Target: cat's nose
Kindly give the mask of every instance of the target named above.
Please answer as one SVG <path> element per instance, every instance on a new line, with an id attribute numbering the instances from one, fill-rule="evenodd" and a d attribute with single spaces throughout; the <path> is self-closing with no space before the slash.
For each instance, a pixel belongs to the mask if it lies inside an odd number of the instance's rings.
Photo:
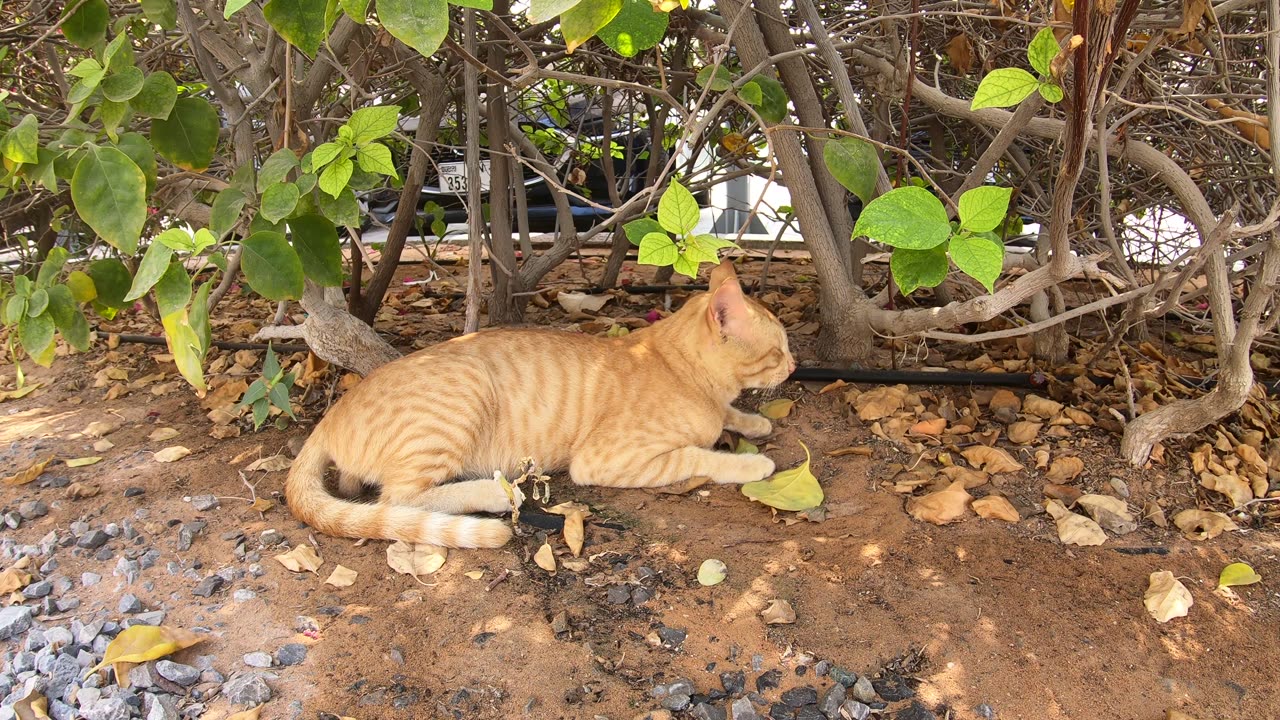
<path id="1" fill-rule="evenodd" d="M 789 375 L 795 372 L 797 366 L 794 360 L 790 360 L 788 365 L 789 369 Z"/>

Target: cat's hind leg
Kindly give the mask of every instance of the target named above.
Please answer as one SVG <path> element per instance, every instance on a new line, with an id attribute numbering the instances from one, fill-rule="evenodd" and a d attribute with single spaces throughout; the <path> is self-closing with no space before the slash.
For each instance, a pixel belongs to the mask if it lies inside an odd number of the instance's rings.
<path id="1" fill-rule="evenodd" d="M 504 513 L 510 510 L 511 506 L 505 491 L 497 481 L 491 478 L 453 482 L 425 488 L 412 488 L 401 485 L 397 490 L 386 494 L 384 500 L 392 504 L 414 506 L 427 510 L 451 514 L 463 514 L 476 512 L 493 513 Z"/>
<path id="2" fill-rule="evenodd" d="M 717 452 L 697 447 L 684 447 L 671 450 L 638 450 L 618 452 L 616 448 L 600 453 L 584 452 L 573 460 L 570 466 L 570 475 L 575 484 L 614 487 L 658 487 L 684 481 L 695 476 L 705 476 L 720 484 L 742 484 L 763 479 L 773 474 L 775 465 L 773 461 L 762 455 Z"/>

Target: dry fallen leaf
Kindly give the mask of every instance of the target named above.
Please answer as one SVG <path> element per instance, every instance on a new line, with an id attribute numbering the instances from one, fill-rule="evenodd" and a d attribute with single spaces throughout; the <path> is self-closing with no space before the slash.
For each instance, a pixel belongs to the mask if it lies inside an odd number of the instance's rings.
<path id="1" fill-rule="evenodd" d="M 598 312 L 613 296 L 605 294 L 596 295 L 574 292 L 559 292 L 557 296 L 557 301 L 566 312 L 571 313 Z"/>
<path id="2" fill-rule="evenodd" d="M 681 495 L 708 483 L 712 479 L 708 476 L 692 476 L 686 481 L 669 485 L 652 488 L 652 491 L 663 494 L 672 494 Z"/>
<path id="3" fill-rule="evenodd" d="M 1088 518 L 1070 511 L 1058 501 L 1052 499 L 1045 502 L 1045 509 L 1056 521 L 1060 541 L 1066 544 L 1071 544 L 1083 546 L 1103 545 L 1107 538 L 1105 533 L 1097 523 Z"/>
<path id="4" fill-rule="evenodd" d="M 101 461 L 101 457 L 93 456 L 95 457 L 86 457 L 69 459 L 64 461 L 67 467 L 74 468 L 87 466 L 95 464 Z"/>
<path id="5" fill-rule="evenodd" d="M 1131 533 L 1137 529 L 1137 522 L 1124 501 L 1118 498 L 1096 494 L 1084 494 L 1075 501 L 1103 528 L 1117 535 L 1121 535 Z"/>
<path id="6" fill-rule="evenodd" d="M 904 384 L 896 386 L 883 386 L 860 394 L 853 400 L 853 404 L 858 413 L 860 419 L 867 422 L 882 419 L 900 410 L 903 406 L 908 390 Z"/>
<path id="7" fill-rule="evenodd" d="M 1082 459 L 1074 456 L 1058 456 L 1051 464 L 1046 477 L 1053 482 L 1065 484 L 1080 475 L 1085 467 Z"/>
<path id="8" fill-rule="evenodd" d="M 465 576 L 473 580 L 479 580 L 484 577 L 485 571 L 483 570 L 474 570 L 472 571 L 468 571 L 464 573 Z"/>
<path id="9" fill-rule="evenodd" d="M 574 557 L 579 557 L 582 550 L 584 539 L 584 535 L 583 516 L 582 512 L 574 510 L 565 514 L 565 520 L 563 528 L 563 536 L 566 544 L 570 549 Z"/>
<path id="10" fill-rule="evenodd" d="M 12 707 L 16 720 L 47 720 L 51 717 L 47 714 L 48 701 L 43 692 L 37 687 L 33 686 L 30 692 L 24 697 L 15 702 Z"/>
<path id="11" fill-rule="evenodd" d="M 714 586 L 723 581 L 727 575 L 727 567 L 723 561 L 716 559 L 705 559 L 700 566 L 697 575 L 697 579 L 700 585 L 707 587 Z"/>
<path id="12" fill-rule="evenodd" d="M 340 564 L 338 564 L 327 579 L 325 580 L 325 584 L 331 585 L 337 587 L 348 587 L 355 583 L 358 573 Z"/>
<path id="13" fill-rule="evenodd" d="M 1215 474 L 1210 472 L 1205 472 L 1200 475 L 1201 485 L 1208 489 L 1221 493 L 1231 500 L 1233 508 L 1240 508 L 1253 499 L 1253 493 L 1250 485 L 1234 473 Z"/>
<path id="14" fill-rule="evenodd" d="M 128 682 L 128 669 L 134 665 L 161 658 L 204 641 L 207 637 L 184 629 L 162 626 L 134 625 L 122 631 L 107 645 L 103 661 L 86 673 L 91 674 L 106 665 L 113 665 L 117 681 L 127 688 Z"/>
<path id="15" fill-rule="evenodd" d="M 1060 413 L 1064 407 L 1061 403 L 1033 394 L 1025 397 L 1022 404 L 1022 411 L 1027 414 L 1036 416 L 1042 419 L 1048 420 L 1054 417 Z"/>
<path id="16" fill-rule="evenodd" d="M 990 475 L 985 472 L 958 466 L 950 466 L 942 469 L 939 473 L 939 475 L 946 478 L 949 482 L 962 481 L 966 490 L 976 488 L 984 485 L 988 483 L 990 479 Z"/>
<path id="17" fill-rule="evenodd" d="M 118 422 L 105 421 L 96 421 L 89 424 L 83 432 L 84 435 L 91 437 L 102 437 L 118 430 L 120 426 Z"/>
<path id="18" fill-rule="evenodd" d="M 95 484 L 84 482 L 74 482 L 67 487 L 64 493 L 65 496 L 71 499 L 85 499 L 93 497 L 100 493 L 100 487 Z"/>
<path id="19" fill-rule="evenodd" d="M 262 706 L 258 706 L 248 710 L 242 711 L 229 716 L 224 720 L 260 720 L 260 717 Z"/>
<path id="20" fill-rule="evenodd" d="M 1150 574 L 1149 586 L 1144 595 L 1144 604 L 1148 612 L 1157 622 L 1164 623 L 1174 618 L 1186 616 L 1194 601 L 1188 589 L 1169 571 L 1157 571 Z"/>
<path id="21" fill-rule="evenodd" d="M 178 436 L 180 433 L 177 429 L 170 427 L 161 427 L 153 431 L 148 437 L 149 440 L 155 442 L 160 442 L 171 439 Z"/>
<path id="22" fill-rule="evenodd" d="M 972 508 L 979 516 L 988 519 L 996 519 L 1016 524 L 1021 518 L 1019 513 L 1006 498 L 996 495 L 989 495 L 972 501 Z"/>
<path id="23" fill-rule="evenodd" d="M 250 509 L 262 513 L 268 512 L 270 510 L 274 507 L 275 503 L 259 496 L 250 506 Z"/>
<path id="24" fill-rule="evenodd" d="M 921 421 L 912 426 L 908 432 L 914 435 L 939 436 L 945 430 L 947 423 L 946 419 L 940 417 L 929 420 Z"/>
<path id="25" fill-rule="evenodd" d="M 791 624 L 795 623 L 797 615 L 789 602 L 783 599 L 772 599 L 769 604 L 761 613 L 762 617 L 766 625 L 781 624 Z"/>
<path id="26" fill-rule="evenodd" d="M 287 470 L 292 466 L 292 459 L 285 455 L 281 454 L 277 454 L 256 460 L 245 467 L 245 471 L 263 471 L 270 472 Z"/>
<path id="27" fill-rule="evenodd" d="M 446 548 L 422 544 L 410 544 L 398 540 L 386 549 L 388 565 L 397 572 L 410 575 L 421 583 L 423 576 L 429 575 L 439 570 L 445 563 L 448 552 Z"/>
<path id="28" fill-rule="evenodd" d="M 1218 585 L 1219 589 L 1226 587 L 1249 585 L 1261 582 L 1262 578 L 1250 565 L 1240 562 L 1227 565 L 1221 572 Z"/>
<path id="29" fill-rule="evenodd" d="M 1238 530 L 1238 527 L 1226 514 L 1195 509 L 1189 509 L 1178 513 L 1173 519 L 1174 524 L 1190 539 L 1197 540 L 1211 539 L 1225 532 Z"/>
<path id="30" fill-rule="evenodd" d="M 1004 449 L 989 447 L 983 445 L 976 445 L 964 449 L 961 453 L 966 460 L 974 466 L 993 474 L 1017 472 L 1024 467 L 1016 461 Z"/>
<path id="31" fill-rule="evenodd" d="M 794 401 L 786 398 L 780 398 L 765 403 L 759 406 L 759 414 L 771 420 L 775 420 L 787 417 L 790 413 L 794 405 Z"/>
<path id="32" fill-rule="evenodd" d="M 276 555 L 275 559 L 292 572 L 300 572 L 309 571 L 315 573 L 324 562 L 316 553 L 312 546 L 304 543 L 297 546 L 287 553 Z"/>
<path id="33" fill-rule="evenodd" d="M 0 483 L 6 486 L 15 486 L 28 484 L 40 476 L 54 458 L 51 456 L 40 461 L 35 462 L 16 474 L 3 478 Z"/>
<path id="34" fill-rule="evenodd" d="M 171 463 L 190 455 L 191 451 L 187 448 L 183 446 L 173 446 L 159 451 L 155 453 L 154 458 L 157 462 L 164 463 Z"/>
<path id="35" fill-rule="evenodd" d="M 551 547 L 548 543 L 544 543 L 534 555 L 534 560 L 537 565 L 544 570 L 554 575 L 556 571 L 556 561 Z"/>
<path id="36" fill-rule="evenodd" d="M 208 393 L 200 403 L 201 407 L 209 411 L 217 409 L 230 407 L 238 402 L 243 394 L 248 390 L 249 385 L 246 379 L 238 378 L 222 385 Z"/>
<path id="37" fill-rule="evenodd" d="M 957 521 L 965 516 L 972 498 L 966 491 L 964 481 L 955 481 L 946 489 L 918 497 L 909 498 L 906 511 L 916 519 L 939 525 L 949 524 Z"/>
<path id="38" fill-rule="evenodd" d="M 110 440 L 102 439 L 94 443 L 93 448 L 94 452 L 105 452 L 111 449 L 115 446 Z"/>
<path id="39" fill-rule="evenodd" d="M 7 595 L 18 591 L 30 584 L 32 575 L 24 570 L 14 567 L 10 567 L 0 573 L 0 595 Z"/>

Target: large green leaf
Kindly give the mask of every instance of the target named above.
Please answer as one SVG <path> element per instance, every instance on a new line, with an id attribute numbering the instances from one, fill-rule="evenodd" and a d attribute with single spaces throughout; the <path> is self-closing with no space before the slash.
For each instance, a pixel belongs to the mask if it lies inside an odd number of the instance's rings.
<path id="1" fill-rule="evenodd" d="M 845 137 L 827 141 L 823 148 L 823 157 L 827 168 L 838 181 L 865 204 L 870 203 L 874 195 L 876 182 L 881 165 L 877 150 L 872 144 L 861 139 L 852 137 Z"/>
<path id="2" fill-rule="evenodd" d="M 664 229 L 673 234 L 682 235 L 692 232 L 700 219 L 700 212 L 697 202 L 692 194 L 674 178 L 659 200 L 657 217 L 659 222 Z"/>
<path id="3" fill-rule="evenodd" d="M 92 301 L 98 297 L 97 289 L 94 281 L 90 275 L 82 271 L 77 270 L 70 273 L 67 278 L 66 284 L 72 293 L 74 300 L 78 303 L 84 303 Z M 127 291 L 127 284 L 125 288 Z"/>
<path id="4" fill-rule="evenodd" d="M 1031 65 L 1041 77 L 1050 77 L 1050 67 L 1051 63 L 1058 53 L 1060 48 L 1053 29 L 1049 27 L 1045 27 L 1038 32 L 1028 47 L 1028 58 Z"/>
<path id="5" fill-rule="evenodd" d="M 181 309 L 161 318 L 169 348 L 181 375 L 196 389 L 201 390 L 205 388 L 202 365 L 204 353 L 200 347 L 202 340 L 192 326 L 185 309 Z"/>
<path id="6" fill-rule="evenodd" d="M 1012 188 L 1004 188 L 996 186 L 984 186 L 971 189 L 960 196 L 958 203 L 958 216 L 961 227 L 975 232 L 985 232 L 992 231 L 1003 222 L 1007 214 L 1012 194 Z"/>
<path id="7" fill-rule="evenodd" d="M 49 288 L 49 313 L 58 329 L 69 344 L 81 351 L 88 350 L 90 342 L 90 330 L 86 319 L 78 307 L 71 289 L 65 285 L 56 285 Z"/>
<path id="8" fill-rule="evenodd" d="M 679 250 L 669 236 L 665 233 L 650 233 L 641 240 L 638 252 L 638 264 L 662 266 L 673 265 L 680 256 Z"/>
<path id="9" fill-rule="evenodd" d="M 167 271 L 173 254 L 173 249 L 162 242 L 152 242 L 148 247 L 139 265 L 128 292 L 123 299 L 127 303 L 141 298 L 156 285 Z"/>
<path id="10" fill-rule="evenodd" d="M 119 309 L 124 307 L 128 304 L 124 299 L 131 286 L 132 278 L 128 269 L 120 260 L 113 258 L 108 258 L 95 261 L 90 265 L 88 273 L 93 282 L 96 293 L 95 302 L 109 308 Z"/>
<path id="11" fill-rule="evenodd" d="M 134 66 L 129 66 L 119 72 L 106 76 L 101 82 L 101 88 L 105 97 L 113 102 L 124 102 L 132 99 L 139 94 L 145 83 L 145 79 L 141 70 Z"/>
<path id="12" fill-rule="evenodd" d="M 707 65 L 699 70 L 695 77 L 697 84 L 702 87 L 708 87 L 715 92 L 723 92 L 728 90 L 732 87 L 734 80 L 732 73 L 722 65 Z"/>
<path id="13" fill-rule="evenodd" d="M 165 30 L 174 30 L 177 25 L 176 0 L 141 0 L 141 6 L 144 14 L 149 21 Z"/>
<path id="14" fill-rule="evenodd" d="M 460 7 L 464 7 L 490 11 L 493 9 L 493 0 L 449 0 L 450 4 Z"/>
<path id="15" fill-rule="evenodd" d="M 757 109 L 762 119 L 771 124 L 776 124 L 784 122 L 788 115 L 788 105 L 789 99 L 781 83 L 770 76 L 761 74 L 754 77 L 751 81 L 757 84 L 762 92 L 762 99 Z"/>
<path id="16" fill-rule="evenodd" d="M 292 149 L 283 148 L 275 152 L 264 161 L 258 172 L 257 183 L 256 187 L 259 193 L 263 193 L 270 187 L 283 181 L 291 171 L 299 166 L 298 158 Z"/>
<path id="17" fill-rule="evenodd" d="M 336 198 L 322 192 L 318 194 L 318 207 L 321 213 L 336 225 L 355 228 L 360 226 L 361 222 L 358 202 L 353 191 L 348 188 L 339 193 Z"/>
<path id="18" fill-rule="evenodd" d="M 199 350 L 202 357 L 211 346 L 211 330 L 209 321 L 208 300 L 213 285 L 213 281 L 204 282 L 194 296 L 189 313 L 189 323 L 196 335 L 199 345 Z"/>
<path id="19" fill-rule="evenodd" d="M 1055 103 L 1061 102 L 1064 98 L 1064 91 L 1059 85 L 1052 83 L 1046 82 L 1038 85 L 1038 90 L 1043 98 L 1046 102 Z"/>
<path id="20" fill-rule="evenodd" d="M 28 317 L 35 317 L 40 315 L 47 310 L 49 303 L 49 297 L 48 290 L 44 288 L 38 288 L 32 292 L 31 296 L 28 298 L 27 313 Z"/>
<path id="21" fill-rule="evenodd" d="M 211 207 L 209 229 L 219 239 L 226 235 L 234 227 L 247 200 L 244 193 L 232 186 L 221 191 L 215 198 Z"/>
<path id="22" fill-rule="evenodd" d="M 691 255 L 687 251 L 678 253 L 676 259 L 672 264 L 673 272 L 683 275 L 692 279 L 696 278 L 699 266 L 699 260 Z"/>
<path id="23" fill-rule="evenodd" d="M 951 236 L 951 226 L 941 201 L 924 188 L 909 186 L 894 189 L 867 204 L 862 211 L 854 228 L 853 237 L 865 235 L 876 241 L 898 248 L 924 250 L 940 245 Z"/>
<path id="24" fill-rule="evenodd" d="M 168 117 L 154 120 L 151 129 L 151 141 L 157 152 L 178 167 L 192 171 L 203 171 L 211 163 L 219 138 L 219 115 L 210 102 L 198 97 L 184 97 L 176 101 Z"/>
<path id="25" fill-rule="evenodd" d="M 1004 247 L 998 240 L 984 234 L 972 236 L 968 235 L 959 235 L 950 241 L 950 256 L 958 269 L 977 280 L 990 292 L 994 292 L 994 284 L 1003 269 Z"/>
<path id="26" fill-rule="evenodd" d="M 64 267 L 68 256 L 68 251 L 61 246 L 50 249 L 38 272 L 36 283 L 36 287 L 45 288 L 49 287 L 54 283 Z"/>
<path id="27" fill-rule="evenodd" d="M 562 13 L 560 19 L 561 30 L 566 43 L 567 50 L 570 54 L 612 21 L 619 14 L 624 0 L 582 0 L 570 9 Z"/>
<path id="28" fill-rule="evenodd" d="M 352 130 L 352 142 L 361 145 L 386 136 L 390 134 L 396 129 L 401 109 L 399 105 L 384 105 L 357 109 L 351 116 L 346 125 Z"/>
<path id="29" fill-rule="evenodd" d="M 134 132 L 120 134 L 117 144 L 117 148 L 127 155 L 143 173 L 146 180 L 146 193 L 148 197 L 154 192 L 157 182 L 158 167 L 155 152 L 150 143 L 142 134 Z"/>
<path id="30" fill-rule="evenodd" d="M 344 13 L 348 15 L 354 21 L 362 25 L 367 23 L 368 8 L 369 0 L 339 0 L 340 5 Z"/>
<path id="31" fill-rule="evenodd" d="M 1039 81 L 1031 74 L 1020 68 L 1000 68 L 990 72 L 982 79 L 971 103 L 971 110 L 978 110 L 993 107 L 1007 107 L 1019 104 L 1029 95 L 1036 91 Z"/>
<path id="32" fill-rule="evenodd" d="M 304 288 L 304 273 L 299 257 L 281 233 L 268 231 L 254 233 L 243 241 L 242 268 L 250 287 L 270 300 L 300 299 Z"/>
<path id="33" fill-rule="evenodd" d="M 582 0 L 531 0 L 528 15 L 530 22 L 539 23 L 546 21 L 561 15 L 578 4 Z"/>
<path id="34" fill-rule="evenodd" d="M 350 159 L 340 157 L 327 166 L 319 177 L 318 184 L 322 191 L 334 197 L 347 188 L 347 185 L 353 174 L 354 166 Z"/>
<path id="35" fill-rule="evenodd" d="M 377 12 L 384 28 L 393 36 L 426 57 L 432 56 L 440 46 L 447 35 L 449 27 L 448 5 L 446 0 L 380 0 L 377 4 Z"/>
<path id="36" fill-rule="evenodd" d="M 126 154 L 115 148 L 89 147 L 76 167 L 70 186 L 73 203 L 80 217 L 100 236 L 110 244 L 128 255 L 136 254 L 139 237 L 147 217 L 145 197 L 146 178 L 142 171 Z"/>
<path id="37" fill-rule="evenodd" d="M 146 77 L 140 90 L 130 101 L 131 107 L 140 114 L 153 119 L 163 119 L 168 118 L 177 100 L 177 85 L 172 75 L 163 71 L 156 71 Z"/>
<path id="38" fill-rule="evenodd" d="M 307 214 L 292 219 L 288 222 L 293 246 L 297 253 L 306 276 L 321 286 L 340 286 L 342 282 L 342 254 L 337 231 L 333 223 L 323 216 L 315 214 Z"/>
<path id="39" fill-rule="evenodd" d="M 377 142 L 365 145 L 357 150 L 356 157 L 360 167 L 367 172 L 373 172 L 394 178 L 398 177 L 390 149 Z"/>
<path id="40" fill-rule="evenodd" d="M 665 234 L 664 227 L 654 219 L 650 217 L 646 217 L 635 220 L 624 225 L 624 231 L 627 236 L 630 243 L 634 245 L 639 246 L 645 236 L 651 233 Z"/>
<path id="41" fill-rule="evenodd" d="M 903 248 L 895 248 L 891 254 L 890 269 L 895 281 L 903 295 L 909 295 L 919 287 L 935 287 L 944 281 L 949 270 L 945 244 L 925 250 L 915 250 Z"/>
<path id="42" fill-rule="evenodd" d="M 169 264 L 165 272 L 155 286 L 155 294 L 157 306 L 162 318 L 171 314 L 185 309 L 191 297 L 192 287 L 192 282 L 181 262 L 174 261 Z"/>
<path id="43" fill-rule="evenodd" d="M 0 146 L 0 154 L 15 163 L 29 163 L 33 164 L 38 162 L 39 138 L 39 122 L 33 114 L 26 114 L 20 122 L 6 133 Z"/>
<path id="44" fill-rule="evenodd" d="M 648 0 L 624 0 L 621 9 L 613 19 L 598 32 L 600 39 L 613 50 L 626 57 L 630 57 L 656 46 L 664 38 L 669 22 L 669 14 L 656 11 Z"/>
<path id="45" fill-rule="evenodd" d="M 301 50 L 308 56 L 314 58 L 320 46 L 324 41 L 327 34 L 326 19 L 326 0 L 268 0 L 263 7 L 264 18 L 287 42 Z"/>
<path id="46" fill-rule="evenodd" d="M 47 367 L 52 363 L 55 323 L 50 314 L 46 313 L 35 317 L 25 316 L 19 322 L 19 339 L 23 347 L 31 358 L 38 364 Z"/>
<path id="47" fill-rule="evenodd" d="M 741 492 L 748 498 L 777 509 L 787 511 L 802 511 L 822 505 L 824 494 L 816 478 L 810 469 L 810 456 L 808 448 L 802 443 L 807 459 L 795 468 L 778 472 L 767 479 L 744 484 Z"/>
<path id="48" fill-rule="evenodd" d="M 87 49 L 91 48 L 104 39 L 110 17 L 106 0 L 86 0 L 69 16 L 65 17 L 61 26 L 61 31 L 68 41 L 81 48 Z M 63 4 L 64 12 L 78 7 L 76 0 L 69 0 Z"/>
<path id="49" fill-rule="evenodd" d="M 251 3 L 253 0 L 227 0 L 224 9 L 224 19 L 230 19 L 236 13 Z"/>
<path id="50" fill-rule="evenodd" d="M 298 188 L 292 183 L 278 183 L 267 188 L 262 196 L 260 210 L 263 217 L 269 221 L 275 223 L 289 216 L 297 205 L 300 195 Z"/>

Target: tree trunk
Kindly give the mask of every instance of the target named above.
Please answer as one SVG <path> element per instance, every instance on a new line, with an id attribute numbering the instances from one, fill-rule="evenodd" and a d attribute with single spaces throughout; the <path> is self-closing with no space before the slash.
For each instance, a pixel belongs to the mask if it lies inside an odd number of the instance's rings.
<path id="1" fill-rule="evenodd" d="M 488 303 L 490 325 L 518 324 L 524 320 L 525 299 L 513 296 L 524 289 L 520 284 L 511 220 L 512 182 L 519 182 L 522 175 L 518 170 L 514 175 L 506 155 L 508 120 L 507 96 L 504 85 L 490 81 L 487 88 L 487 127 L 491 165 L 489 241 L 490 268 L 494 291 Z M 488 28 L 491 42 L 487 63 L 493 70 L 503 74 L 507 65 L 506 45 L 502 41 L 505 36 L 496 28 Z M 508 13 L 507 0 L 496 0 L 493 13 L 500 18 Z M 490 18 L 490 23 L 502 20 Z"/>

